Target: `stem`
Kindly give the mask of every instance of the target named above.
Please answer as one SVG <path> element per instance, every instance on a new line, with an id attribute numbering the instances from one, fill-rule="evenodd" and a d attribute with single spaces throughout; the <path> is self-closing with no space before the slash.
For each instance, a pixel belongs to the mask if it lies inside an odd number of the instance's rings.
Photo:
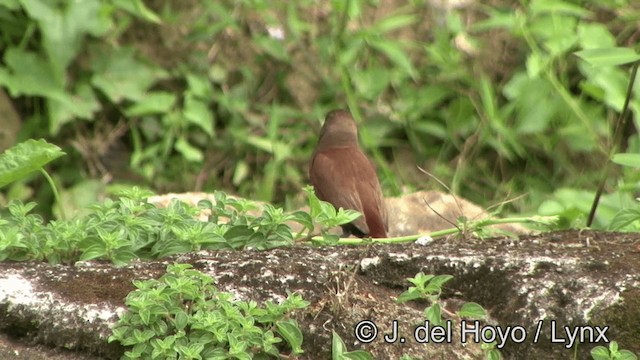
<path id="1" fill-rule="evenodd" d="M 61 201 L 61 199 L 55 183 L 49 174 L 42 168 L 40 168 L 40 171 L 43 175 L 49 184 L 52 190 L 54 197 L 55 200 L 59 207 L 60 213 L 62 220 L 66 220 L 66 216 L 63 204 Z"/>
<path id="2" fill-rule="evenodd" d="M 618 118 L 614 131 L 613 139 L 603 173 L 603 175 L 598 185 L 596 192 L 588 218 L 586 226 L 589 227 L 592 225 L 599 202 L 601 196 L 604 190 L 604 187 L 613 163 L 611 160 L 613 156 L 621 144 L 623 131 L 626 127 L 629 117 L 629 103 L 632 95 L 632 91 L 640 61 L 636 61 L 633 66 L 632 69 L 622 112 Z"/>
<path id="3" fill-rule="evenodd" d="M 361 245 L 373 243 L 382 244 L 395 244 L 412 242 L 422 237 L 428 236 L 434 239 L 461 232 L 457 227 L 448 229 L 436 231 L 426 234 L 411 235 L 407 236 L 390 238 L 371 239 L 343 238 L 339 239 L 337 243 L 339 245 Z M 558 217 L 556 216 L 534 216 L 530 217 L 519 217 L 499 219 L 488 219 L 470 223 L 465 228 L 471 230 L 498 224 L 518 223 L 539 224 L 548 224 L 557 221 Z M 312 239 L 316 243 L 324 244 L 323 238 L 319 236 Z"/>

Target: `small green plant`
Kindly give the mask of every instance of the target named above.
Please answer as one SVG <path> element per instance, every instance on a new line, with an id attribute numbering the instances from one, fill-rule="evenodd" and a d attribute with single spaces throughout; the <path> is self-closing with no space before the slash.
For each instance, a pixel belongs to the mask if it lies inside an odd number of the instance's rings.
<path id="1" fill-rule="evenodd" d="M 414 285 L 400 295 L 397 299 L 399 303 L 420 299 L 428 300 L 431 304 L 423 311 L 428 321 L 436 325 L 442 325 L 443 323 L 441 306 L 439 300 L 442 290 L 442 286 L 454 277 L 450 275 L 427 275 L 420 271 L 414 278 L 408 278 L 407 280 Z M 466 303 L 456 313 L 460 318 L 481 319 L 486 318 L 486 312 L 478 303 Z"/>
<path id="2" fill-rule="evenodd" d="M 277 358 L 284 350 L 285 346 L 277 347 L 283 340 L 291 355 L 301 354 L 302 334 L 295 320 L 289 317 L 291 312 L 309 306 L 298 294 L 290 294 L 282 304 L 267 302 L 262 308 L 252 301 L 232 301 L 232 294 L 219 291 L 215 286 L 214 278 L 195 270 L 189 264 L 175 264 L 167 266 L 167 272 L 161 278 L 134 282 L 137 289 L 129 294 L 125 301 L 129 311 L 122 314 L 108 342 L 117 341 L 128 348 L 122 359 L 228 359 Z"/>
<path id="3" fill-rule="evenodd" d="M 334 330 L 332 333 L 332 360 L 373 360 L 371 354 L 363 350 L 348 351 L 346 346 L 344 342 L 338 334 Z"/>
<path id="4" fill-rule="evenodd" d="M 287 213 L 269 204 L 258 205 L 252 201 L 230 197 L 222 192 L 215 192 L 214 201 L 202 200 L 196 208 L 174 199 L 166 208 L 159 208 L 145 200 L 153 193 L 135 188 L 120 191 L 116 200 L 109 199 L 89 207 L 89 211 L 85 216 L 68 220 L 58 220 L 46 223 L 40 215 L 29 213 L 35 208 L 35 203 L 10 202 L 7 214 L 0 214 L 0 260 L 45 260 L 51 263 L 72 263 L 79 260 L 107 259 L 117 265 L 123 265 L 134 259 L 156 259 L 180 253 L 203 250 L 233 250 L 254 249 L 261 250 L 292 245 L 296 241 L 306 241 L 317 235 L 314 231 L 315 224 L 322 226 L 323 244 L 335 243 L 339 237 L 323 232 L 328 227 L 337 226 L 355 219 L 360 214 L 349 210 L 335 210 L 330 204 L 319 201 L 312 191 L 308 189 L 312 215 L 302 211 Z M 208 221 L 201 221 L 196 218 L 202 212 L 210 213 Z M 290 228 L 293 223 L 301 224 L 301 228 L 295 235 Z"/>
<path id="5" fill-rule="evenodd" d="M 336 210 L 332 204 L 319 200 L 311 186 L 307 186 L 303 189 L 307 194 L 309 201 L 310 215 L 313 220 L 313 222 L 319 224 L 322 238 L 327 244 L 332 244 L 337 243 L 339 236 L 327 233 L 330 228 L 336 227 L 350 222 L 363 215 L 354 210 L 340 208 Z M 314 225 L 310 223 L 310 227 L 313 229 Z"/>
<path id="6" fill-rule="evenodd" d="M 410 278 L 406 279 L 414 285 L 398 296 L 397 301 L 400 303 L 419 299 L 423 299 L 429 301 L 430 305 L 423 311 L 426 318 L 431 324 L 440 326 L 444 325 L 443 312 L 450 317 L 454 316 L 459 319 L 464 318 L 478 320 L 484 319 L 487 315 L 486 311 L 481 305 L 471 302 L 466 303 L 455 313 L 447 310 L 441 305 L 440 296 L 442 292 L 442 288 L 445 283 L 454 278 L 450 275 L 427 275 L 421 272 Z M 502 359 L 499 352 L 495 347 L 495 343 L 490 344 L 483 344 L 487 360 Z"/>
<path id="7" fill-rule="evenodd" d="M 602 346 L 594 347 L 591 351 L 591 355 L 594 360 L 637 360 L 638 358 L 635 354 L 628 350 L 621 349 L 623 350 L 618 349 L 618 345 L 616 341 L 612 341 L 609 345 L 608 349 Z"/>

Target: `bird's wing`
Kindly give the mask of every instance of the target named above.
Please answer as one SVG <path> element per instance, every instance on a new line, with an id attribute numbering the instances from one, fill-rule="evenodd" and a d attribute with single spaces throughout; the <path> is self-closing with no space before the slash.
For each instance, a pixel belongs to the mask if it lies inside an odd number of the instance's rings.
<path id="1" fill-rule="evenodd" d="M 354 159 L 354 151 L 337 148 L 339 149 L 327 149 L 320 152 L 316 152 L 313 157 L 309 174 L 311 182 L 315 189 L 317 196 L 322 200 L 332 203 L 336 209 L 340 208 L 356 210 L 363 213 L 363 208 L 358 189 L 358 182 L 361 181 L 361 176 L 356 172 L 354 177 L 354 170 L 357 159 Z M 352 222 L 363 233 L 368 234 L 369 230 L 364 215 Z"/>
<path id="2" fill-rule="evenodd" d="M 358 157 L 361 159 L 357 161 L 360 163 L 359 170 L 356 176 L 357 180 L 357 186 L 359 194 L 369 194 L 369 196 L 363 197 L 361 195 L 363 209 L 369 210 L 365 214 L 367 224 L 370 231 L 369 235 L 376 237 L 386 237 L 388 230 L 388 218 L 386 206 L 379 181 L 376 174 L 375 167 L 363 153 L 359 152 Z M 366 164 L 370 166 L 361 165 Z"/>

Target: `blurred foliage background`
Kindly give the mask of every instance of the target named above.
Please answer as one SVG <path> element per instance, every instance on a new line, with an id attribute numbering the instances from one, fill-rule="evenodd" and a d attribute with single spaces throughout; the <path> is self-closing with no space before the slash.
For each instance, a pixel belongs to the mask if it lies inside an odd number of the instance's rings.
<path id="1" fill-rule="evenodd" d="M 615 121 L 622 107 L 629 76 L 626 67 L 591 67 L 572 54 L 578 50 L 619 46 L 634 48 L 640 36 L 640 3 L 633 0 L 412 0 L 283 1 L 249 0 L 197 1 L 127 0 L 0 0 L 0 150 L 28 138 L 43 138 L 62 147 L 69 154 L 50 168 L 62 192 L 63 204 L 55 204 L 50 190 L 38 175 L 2 190 L 0 201 L 5 205 L 10 199 L 37 200 L 41 214 L 55 218 L 58 205 L 73 210 L 106 196 L 115 188 L 137 184 L 160 192 L 207 191 L 220 190 L 291 207 L 302 205 L 308 163 L 325 112 L 335 108 L 350 108 L 360 123 L 362 144 L 375 161 L 387 196 L 423 189 L 445 190 L 416 167 L 424 168 L 451 187 L 451 191 L 486 207 L 510 199 L 503 212 L 562 214 L 566 227 L 584 220 L 605 161 Z M 596 224 L 602 225 L 621 207 L 633 205 L 640 177 L 635 169 L 626 167 L 609 180 Z M 625 134 L 626 151 L 639 152 L 640 146 L 636 132 L 640 95 L 637 90 L 632 97 L 633 122 Z"/>

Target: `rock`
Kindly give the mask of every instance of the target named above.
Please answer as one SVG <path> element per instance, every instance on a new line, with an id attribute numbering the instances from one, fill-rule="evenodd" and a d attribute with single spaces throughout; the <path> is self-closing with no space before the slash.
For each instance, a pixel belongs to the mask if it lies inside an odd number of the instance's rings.
<path id="1" fill-rule="evenodd" d="M 387 344 L 379 337 L 371 344 L 357 343 L 352 331 L 359 321 L 370 320 L 379 326 L 380 334 L 389 333 L 393 319 L 399 320 L 400 331 L 409 338 L 414 326 L 424 321 L 422 311 L 427 303 L 397 303 L 393 300 L 410 285 L 405 279 L 421 271 L 430 274 L 449 274 L 456 277 L 446 285 L 441 298 L 448 311 L 456 311 L 462 302 L 473 301 L 485 307 L 491 315 L 487 323 L 505 328 L 517 325 L 528 336 L 521 345 L 509 340 L 501 353 L 507 359 L 567 358 L 574 356 L 574 350 L 565 348 L 564 344 L 551 342 L 551 321 L 556 320 L 556 339 L 567 339 L 562 326 L 594 333 L 579 344 L 577 358 L 587 358 L 600 329 L 609 341 L 617 340 L 621 348 L 640 352 L 640 336 L 636 330 L 640 319 L 640 252 L 637 247 L 640 235 L 581 231 L 570 231 L 524 236 L 517 239 L 498 238 L 481 240 L 473 238 L 452 237 L 434 241 L 428 247 L 414 244 L 319 248 L 300 246 L 260 252 L 199 252 L 151 262 L 139 262 L 120 268 L 104 263 L 84 263 L 80 266 L 53 266 L 42 263 L 0 263 L 0 331 L 14 338 L 26 339 L 35 343 L 70 349 L 99 358 L 117 358 L 122 352 L 121 348 L 104 342 L 133 280 L 161 276 L 167 264 L 178 262 L 192 264 L 198 269 L 217 278 L 219 289 L 233 293 L 239 298 L 261 301 L 284 298 L 289 290 L 299 292 L 311 305 L 308 309 L 295 315 L 304 334 L 304 359 L 329 359 L 331 330 L 336 330 L 350 349 L 360 348 L 370 351 L 377 359 L 395 359 L 404 354 L 426 359 L 484 359 L 481 349 L 469 339 L 465 347 L 457 337 L 452 344 L 419 344 L 413 341 L 402 344 Z M 539 324 L 542 334 L 536 343 L 533 339 Z"/>

